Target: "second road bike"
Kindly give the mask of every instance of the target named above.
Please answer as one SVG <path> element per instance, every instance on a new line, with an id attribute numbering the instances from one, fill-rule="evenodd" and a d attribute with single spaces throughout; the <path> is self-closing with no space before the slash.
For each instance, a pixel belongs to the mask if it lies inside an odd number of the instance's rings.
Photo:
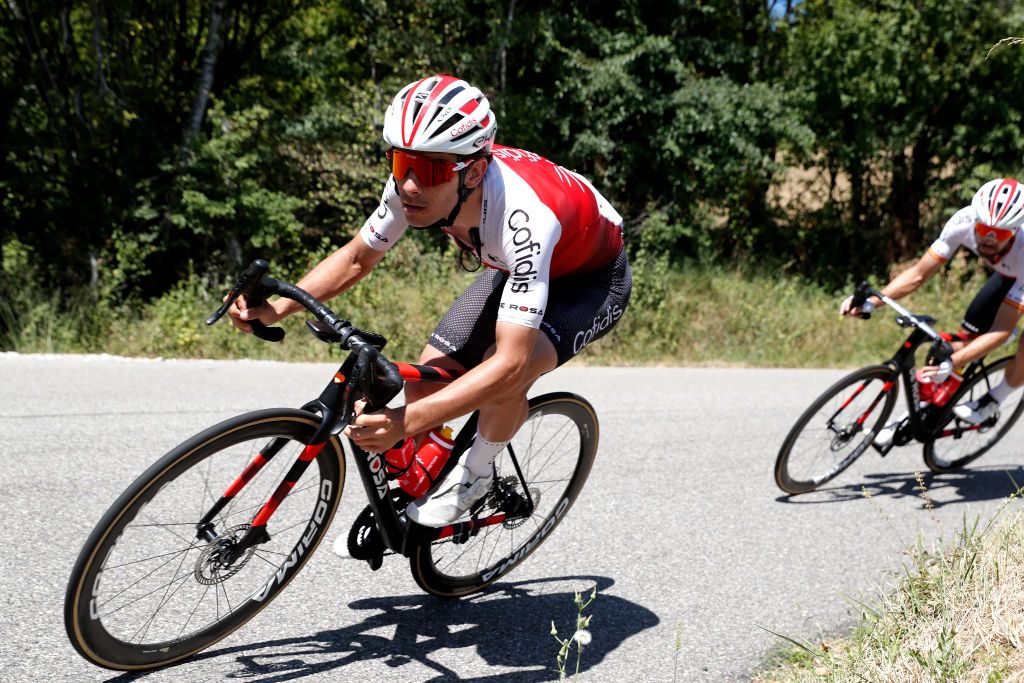
<path id="1" fill-rule="evenodd" d="M 928 356 L 933 364 L 949 358 L 953 351 L 950 342 L 955 335 L 934 330 L 934 319 L 925 315 L 915 315 L 882 293 L 862 284 L 855 291 L 853 305 L 860 306 L 872 295 L 897 312 L 896 323 L 911 333 L 888 362 L 859 369 L 840 379 L 817 398 L 798 419 L 785 438 L 776 460 L 774 472 L 776 484 L 786 493 L 799 494 L 812 491 L 834 478 L 872 447 L 884 457 L 893 446 L 903 446 L 915 441 L 922 444 L 925 465 L 933 472 L 944 473 L 958 470 L 983 455 L 1004 437 L 1024 412 L 1024 390 L 1016 391 L 1004 401 L 995 415 L 977 425 L 962 420 L 953 413 L 956 406 L 979 398 L 1000 382 L 1012 356 L 990 361 L 984 358 L 970 363 L 964 371 L 961 386 L 943 406 L 920 401 L 915 369 L 915 353 L 928 343 Z M 897 424 L 893 440 L 883 446 L 874 444 L 875 437 L 887 425 L 896 405 L 902 381 L 907 413 Z"/>

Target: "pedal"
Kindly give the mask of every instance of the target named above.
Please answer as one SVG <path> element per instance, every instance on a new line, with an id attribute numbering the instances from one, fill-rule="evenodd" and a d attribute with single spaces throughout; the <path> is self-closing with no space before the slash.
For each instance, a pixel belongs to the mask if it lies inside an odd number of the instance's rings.
<path id="1" fill-rule="evenodd" d="M 377 527 L 375 518 L 371 506 L 366 506 L 356 518 L 348 535 L 347 543 L 348 551 L 351 557 L 367 561 L 371 570 L 376 571 L 382 566 L 384 553 L 386 549 L 381 535 Z"/>
<path id="2" fill-rule="evenodd" d="M 907 445 L 913 438 L 912 431 L 910 428 L 910 421 L 909 416 L 902 420 L 896 429 L 890 442 L 883 446 L 878 445 L 875 441 L 873 436 L 871 446 L 878 452 L 881 457 L 885 457 L 894 447 Z"/>

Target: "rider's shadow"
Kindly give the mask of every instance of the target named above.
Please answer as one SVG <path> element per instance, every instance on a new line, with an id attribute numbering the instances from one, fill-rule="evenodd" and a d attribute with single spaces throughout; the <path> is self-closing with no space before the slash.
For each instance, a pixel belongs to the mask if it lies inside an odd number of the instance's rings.
<path id="1" fill-rule="evenodd" d="M 973 467 L 950 473 L 938 474 L 926 471 L 922 473 L 925 492 L 934 508 L 956 504 L 1004 499 L 1017 491 L 1024 483 L 1024 467 Z M 904 497 L 921 498 L 923 507 L 927 507 L 914 472 L 901 473 L 866 474 L 861 481 L 840 486 L 825 486 L 811 494 L 796 496 L 783 495 L 776 499 L 781 502 L 804 504 L 818 504 L 839 502 L 864 498 L 866 494 L 877 498 L 890 497 L 895 498 Z"/>
<path id="2" fill-rule="evenodd" d="M 593 641 L 583 649 L 581 672 L 600 662 L 627 639 L 659 623 L 657 616 L 646 608 L 619 597 L 602 594 L 615 582 L 607 577 L 579 576 L 498 585 L 483 594 L 459 600 L 442 600 L 426 595 L 396 596 L 356 600 L 347 606 L 352 610 L 366 610 L 369 614 L 361 623 L 304 637 L 273 640 L 210 651 L 194 659 L 234 656 L 241 668 L 226 677 L 265 682 L 294 680 L 339 669 L 357 662 L 378 660 L 395 669 L 395 680 L 413 680 L 408 675 L 402 676 L 401 667 L 415 661 L 436 672 L 432 678 L 417 669 L 417 680 L 556 680 L 555 659 L 559 646 L 550 633 L 553 620 L 561 638 L 572 636 L 576 618 L 573 589 L 589 591 L 596 584 L 599 596 L 584 612 L 592 616 Z M 443 650 L 471 648 L 489 665 L 506 669 L 501 674 L 464 678 L 443 663 L 454 659 Z M 567 588 L 560 592 L 545 592 L 544 584 L 556 581 Z M 575 671 L 575 658 L 566 669 Z"/>

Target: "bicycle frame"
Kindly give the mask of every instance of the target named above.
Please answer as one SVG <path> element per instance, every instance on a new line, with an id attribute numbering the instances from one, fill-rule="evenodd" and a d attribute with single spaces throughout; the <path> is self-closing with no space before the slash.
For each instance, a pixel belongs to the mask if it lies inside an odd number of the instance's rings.
<path id="1" fill-rule="evenodd" d="M 253 546 L 268 541 L 267 523 L 329 439 L 338 434 L 354 419 L 354 403 L 365 398 L 367 412 L 382 408 L 401 391 L 405 382 L 452 383 L 462 372 L 433 366 L 391 362 L 380 353 L 387 341 L 381 336 L 355 328 L 347 321 L 339 319 L 324 304 L 296 286 L 264 276 L 268 264 L 256 260 L 242 275 L 220 309 L 207 320 L 207 325 L 217 321 L 239 295 L 245 295 L 250 306 L 263 300 L 267 294 L 276 294 L 299 302 L 317 317 L 317 322 L 307 322 L 310 331 L 322 341 L 338 344 L 350 353 L 318 398 L 301 408 L 320 417 L 321 425 L 266 502 L 255 514 L 246 533 L 221 553 L 222 562 L 229 565 Z M 357 468 L 385 546 L 393 552 L 409 557 L 418 546 L 442 539 L 467 539 L 479 529 L 533 513 L 534 503 L 511 446 L 508 450 L 525 494 L 525 504 L 514 508 L 512 516 L 505 511 L 482 519 L 472 519 L 439 528 L 424 527 L 405 520 L 395 507 L 392 490 L 388 483 L 383 454 L 366 452 L 349 439 Z M 196 528 L 197 537 L 211 544 L 219 537 L 212 520 L 283 447 L 287 440 L 280 437 L 274 439 L 256 455 L 200 520 Z M 477 416 L 474 412 L 456 440 L 452 455 L 440 473 L 441 478 L 448 473 L 475 434 Z M 268 328 L 253 322 L 254 333 L 268 341 L 280 341 L 285 334 L 278 328 Z"/>
<path id="2" fill-rule="evenodd" d="M 932 352 L 948 358 L 952 353 L 951 341 L 957 341 L 952 334 L 936 331 L 932 325 L 936 321 L 931 316 L 916 316 L 887 296 L 862 284 L 855 294 L 855 306 L 858 298 L 862 304 L 870 296 L 876 296 L 899 314 L 896 321 L 899 326 L 913 328 L 910 334 L 893 356 L 883 363 L 893 371 L 896 380 L 884 383 L 878 395 L 868 408 L 857 420 L 859 427 L 863 424 L 888 392 L 902 380 L 905 390 L 910 429 L 894 441 L 892 445 L 904 445 L 913 439 L 923 442 L 981 429 L 983 425 L 974 425 L 936 432 L 931 419 L 939 414 L 931 404 L 921 408 L 915 368 L 915 355 L 919 347 L 926 342 L 932 342 Z M 970 362 L 962 374 L 964 386 L 979 371 L 984 372 L 986 367 L 983 358 Z M 846 406 L 865 388 L 866 382 L 842 405 L 837 414 Z M 960 395 L 959 390 L 950 400 L 955 401 Z"/>

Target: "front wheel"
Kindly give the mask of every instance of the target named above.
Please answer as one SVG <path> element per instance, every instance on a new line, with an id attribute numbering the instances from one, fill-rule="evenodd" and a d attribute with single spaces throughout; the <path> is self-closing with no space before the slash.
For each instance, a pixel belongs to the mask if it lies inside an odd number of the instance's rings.
<path id="1" fill-rule="evenodd" d="M 254 517 L 284 477 L 320 424 L 316 416 L 295 409 L 260 411 L 238 416 L 208 429 L 170 451 L 145 472 L 114 502 L 87 540 L 72 571 L 65 599 L 65 625 L 72 644 L 81 655 L 97 665 L 118 670 L 138 670 L 163 666 L 202 650 L 234 631 L 265 607 L 304 565 L 320 541 L 337 508 L 344 481 L 343 449 L 336 436 L 329 439 L 267 522 L 268 537 L 230 562 L 223 552 L 244 535 Z M 231 486 L 238 490 L 213 519 L 204 537 L 198 530 L 200 520 Z M 250 463 L 267 462 L 244 486 L 239 476 Z"/>
<path id="2" fill-rule="evenodd" d="M 449 538 L 420 546 L 411 557 L 412 573 L 419 586 L 429 593 L 444 597 L 458 597 L 478 591 L 509 572 L 535 550 L 564 518 L 584 485 L 593 463 L 598 443 L 598 422 L 594 409 L 584 398 L 568 393 L 553 393 L 530 399 L 527 419 L 514 438 L 495 460 L 495 485 L 476 517 L 483 518 L 509 512 L 509 508 L 532 501 L 530 514 L 509 514 L 505 522 L 479 528 L 466 538 Z M 475 429 L 475 420 L 471 420 L 466 429 Z"/>
<path id="3" fill-rule="evenodd" d="M 1006 357 L 987 365 L 964 383 L 953 400 L 948 403 L 935 422 L 938 427 L 933 440 L 926 442 L 924 446 L 924 460 L 929 469 L 938 473 L 950 472 L 962 468 L 988 451 L 1011 429 L 1024 411 L 1024 388 L 1019 388 L 1001 403 L 999 414 L 980 425 L 972 425 L 957 418 L 953 411 L 956 406 L 979 398 L 987 393 L 990 388 L 1000 383 L 1012 358 Z"/>
<path id="4" fill-rule="evenodd" d="M 780 489 L 791 494 L 805 493 L 813 490 L 836 476 L 854 462 L 868 447 L 892 411 L 898 392 L 898 376 L 889 366 L 879 365 L 863 368 L 848 375 L 831 386 L 804 412 L 791 429 L 778 454 L 775 466 L 775 480 Z"/>

